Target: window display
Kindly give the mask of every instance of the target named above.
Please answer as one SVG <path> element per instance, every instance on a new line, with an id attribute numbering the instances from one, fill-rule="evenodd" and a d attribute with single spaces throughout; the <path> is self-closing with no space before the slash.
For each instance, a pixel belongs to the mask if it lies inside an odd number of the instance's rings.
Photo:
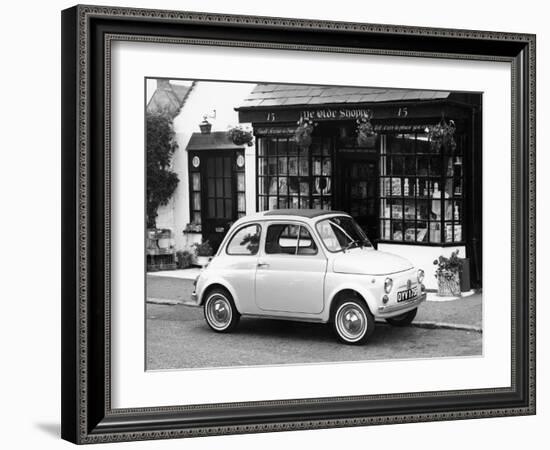
<path id="1" fill-rule="evenodd" d="M 462 158 L 463 140 L 461 136 L 457 136 L 457 147 L 452 150 L 443 147 L 435 148 L 431 146 L 426 133 L 411 133 L 408 134 L 387 135 L 382 139 L 380 157 L 380 233 L 381 240 L 430 243 L 447 243 L 462 242 L 462 205 L 463 185 Z"/>
<path id="2" fill-rule="evenodd" d="M 258 137 L 258 210 L 262 211 L 271 209 L 298 208 L 332 209 L 332 143 L 330 138 L 316 137 L 308 148 L 297 146 L 292 136 L 279 136 L 275 137 Z"/>

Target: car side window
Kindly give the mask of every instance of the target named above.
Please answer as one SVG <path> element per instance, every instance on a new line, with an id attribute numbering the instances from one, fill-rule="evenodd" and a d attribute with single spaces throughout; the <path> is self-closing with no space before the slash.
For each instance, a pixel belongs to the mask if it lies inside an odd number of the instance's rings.
<path id="1" fill-rule="evenodd" d="M 302 226 L 301 225 L 299 235 L 299 240 L 297 250 L 298 255 L 313 255 L 317 253 L 317 247 L 309 231 L 306 227 Z"/>
<path id="2" fill-rule="evenodd" d="M 309 231 L 303 226 L 292 224 L 273 224 L 268 227 L 266 235 L 265 254 L 306 255 L 317 254 L 317 247 Z"/>
<path id="3" fill-rule="evenodd" d="M 257 224 L 253 224 L 251 225 L 245 226 L 237 231 L 233 236 L 227 246 L 226 254 L 235 255 L 256 255 L 259 249 L 259 245 L 261 232 L 261 227 Z"/>

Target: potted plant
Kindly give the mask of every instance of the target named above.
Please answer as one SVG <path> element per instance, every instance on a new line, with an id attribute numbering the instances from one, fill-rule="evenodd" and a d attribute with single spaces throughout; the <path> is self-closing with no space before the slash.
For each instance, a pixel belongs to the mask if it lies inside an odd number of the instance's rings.
<path id="1" fill-rule="evenodd" d="M 227 133 L 228 137 L 234 144 L 239 146 L 244 145 L 253 146 L 253 136 L 252 131 L 246 130 L 241 126 L 236 126 L 229 129 Z"/>
<path id="2" fill-rule="evenodd" d="M 451 253 L 450 257 L 441 256 L 433 262 L 437 267 L 435 275 L 438 281 L 438 296 L 461 296 L 460 279 L 460 274 L 462 266 L 462 262 L 458 257 L 458 250 Z"/>
<path id="3" fill-rule="evenodd" d="M 186 225 L 183 231 L 184 234 L 191 233 L 199 233 L 202 231 L 202 227 L 200 223 L 192 222 L 187 224 Z"/>
<path id="4" fill-rule="evenodd" d="M 366 147 L 370 148 L 375 146 L 376 140 L 376 134 L 373 126 L 371 122 L 369 117 L 362 117 L 357 120 L 357 145 L 361 147 Z"/>
<path id="5" fill-rule="evenodd" d="M 177 269 L 186 269 L 192 266 L 193 262 L 193 255 L 191 252 L 184 250 L 180 250 L 176 252 Z"/>
<path id="6" fill-rule="evenodd" d="M 208 263 L 213 254 L 213 250 L 208 240 L 202 242 L 193 244 L 194 249 L 196 258 L 197 264 L 203 267 L 205 267 Z"/>
<path id="7" fill-rule="evenodd" d="M 450 151 L 454 151 L 456 147 L 456 143 L 454 136 L 456 130 L 456 126 L 453 120 L 451 120 L 447 123 L 444 117 L 442 117 L 440 122 L 437 125 L 429 127 L 426 130 L 428 134 L 428 139 L 432 150 L 438 150 L 443 146 L 450 150 Z"/>
<path id="8" fill-rule="evenodd" d="M 305 149 L 309 148 L 312 142 L 312 134 L 313 130 L 316 125 L 311 119 L 306 118 L 302 118 L 297 122 L 298 126 L 295 132 L 294 140 L 299 147 Z"/>

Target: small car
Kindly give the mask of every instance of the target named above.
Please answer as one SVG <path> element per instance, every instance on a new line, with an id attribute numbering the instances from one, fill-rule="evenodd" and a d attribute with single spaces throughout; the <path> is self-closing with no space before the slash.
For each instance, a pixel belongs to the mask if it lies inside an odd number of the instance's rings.
<path id="1" fill-rule="evenodd" d="M 216 254 L 196 279 L 192 298 L 196 305 L 203 307 L 205 320 L 213 331 L 224 333 L 234 330 L 242 316 L 331 324 L 339 340 L 346 344 L 364 344 L 375 330 L 375 319 L 384 319 L 393 326 L 408 326 L 416 316 L 418 306 L 426 299 L 423 270 L 415 268 L 408 260 L 393 254 L 376 250 L 370 242 L 363 230 L 349 214 L 343 212 L 311 209 L 271 210 L 244 217 L 234 223 L 223 240 Z"/>

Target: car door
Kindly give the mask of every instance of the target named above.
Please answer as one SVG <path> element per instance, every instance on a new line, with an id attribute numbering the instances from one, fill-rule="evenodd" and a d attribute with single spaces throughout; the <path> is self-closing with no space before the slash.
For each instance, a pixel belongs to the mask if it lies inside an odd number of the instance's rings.
<path id="1" fill-rule="evenodd" d="M 320 313 L 324 306 L 324 282 L 327 264 L 327 260 L 308 227 L 304 224 L 289 222 L 273 222 L 268 224 L 265 233 L 265 237 L 257 264 L 255 289 L 256 295 L 256 302 L 260 310 L 281 313 L 296 313 L 313 314 Z"/>
<path id="2" fill-rule="evenodd" d="M 256 313 L 257 309 L 254 299 L 255 294 L 254 287 L 262 228 L 259 223 L 247 223 L 238 228 L 232 233 L 224 250 L 212 261 L 211 268 L 220 274 L 224 281 L 232 289 L 235 294 L 238 308 L 241 313 Z"/>

